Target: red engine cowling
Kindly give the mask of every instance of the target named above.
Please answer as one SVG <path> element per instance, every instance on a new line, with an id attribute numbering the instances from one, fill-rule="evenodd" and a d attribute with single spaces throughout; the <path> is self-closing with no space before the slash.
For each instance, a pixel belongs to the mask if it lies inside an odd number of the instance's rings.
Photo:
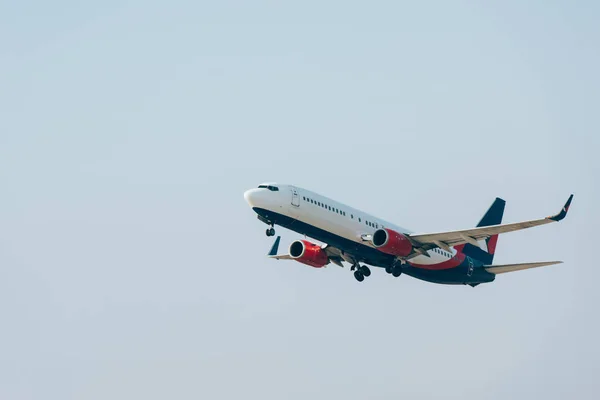
<path id="1" fill-rule="evenodd" d="M 379 229 L 373 234 L 372 243 L 376 248 L 384 253 L 400 257 L 408 256 L 412 250 L 412 245 L 409 239 L 403 234 L 387 228 Z"/>
<path id="2" fill-rule="evenodd" d="M 297 261 L 316 268 L 324 267 L 329 261 L 328 257 L 323 249 L 319 245 L 303 240 L 296 240 L 290 246 L 289 253 L 292 258 Z"/>

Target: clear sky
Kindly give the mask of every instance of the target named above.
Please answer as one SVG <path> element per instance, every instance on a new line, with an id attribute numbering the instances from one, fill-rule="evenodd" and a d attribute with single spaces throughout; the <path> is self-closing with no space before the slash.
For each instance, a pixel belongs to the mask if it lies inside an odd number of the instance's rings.
<path id="1" fill-rule="evenodd" d="M 600 3 L 591 1 L 415 2 L 279 1 L 92 1 L 0 1 L 0 399 L 128 399 L 431 399 L 598 399 L 600 350 L 598 237 L 600 118 Z M 272 241 L 243 199 L 244 190 L 272 180 L 305 187 L 418 232 L 473 227 L 497 195 L 507 200 L 506 223 L 557 213 L 571 192 L 576 196 L 566 221 L 500 237 L 495 263 L 564 260 L 565 264 L 499 276 L 494 283 L 474 288 L 434 285 L 403 276 L 396 279 L 377 269 L 363 284 L 355 281 L 349 270 L 333 266 L 319 271 L 296 263 L 264 259 Z M 298 235 L 280 229 L 283 250 Z"/>

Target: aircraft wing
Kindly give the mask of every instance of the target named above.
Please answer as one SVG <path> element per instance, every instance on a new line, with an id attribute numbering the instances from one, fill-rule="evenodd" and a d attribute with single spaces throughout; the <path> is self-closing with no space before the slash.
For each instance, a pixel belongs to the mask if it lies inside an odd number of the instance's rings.
<path id="1" fill-rule="evenodd" d="M 438 247 L 444 248 L 469 243 L 475 246 L 479 247 L 478 241 L 482 240 L 494 235 L 521 230 L 537 226 L 560 221 L 565 218 L 571 203 L 573 195 L 571 195 L 562 209 L 558 214 L 548 217 L 540 219 L 514 223 L 494 225 L 461 230 L 435 233 L 413 234 L 408 235 L 416 247 L 421 247 L 427 249 Z"/>
<path id="2" fill-rule="evenodd" d="M 270 250 L 267 257 L 279 260 L 289 260 L 294 259 L 288 254 L 281 254 L 279 255 L 277 254 L 280 242 L 281 236 L 277 236 L 277 237 Z"/>
<path id="3" fill-rule="evenodd" d="M 551 261 L 549 262 L 544 262 L 526 263 L 514 264 L 496 265 L 484 266 L 486 271 L 494 274 L 498 274 L 516 271 L 532 268 L 540 267 L 558 264 L 562 263 L 562 261 Z"/>

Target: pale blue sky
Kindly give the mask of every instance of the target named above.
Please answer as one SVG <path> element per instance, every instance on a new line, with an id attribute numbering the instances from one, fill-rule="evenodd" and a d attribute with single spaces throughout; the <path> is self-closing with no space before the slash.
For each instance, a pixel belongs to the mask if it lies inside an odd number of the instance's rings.
<path id="1" fill-rule="evenodd" d="M 234 399 L 243 398 L 272 399 L 413 399 L 598 398 L 597 366 L 600 361 L 597 246 L 600 106 L 600 5 L 590 1 L 472 2 L 323 1 L 287 2 L 110 1 L 91 4 L 61 1 L 0 2 L 0 291 L 0 399 Z M 536 218 L 557 212 L 571 192 L 576 197 L 565 222 L 500 237 L 495 263 L 564 260 L 563 265 L 499 276 L 494 283 L 473 288 L 428 284 L 405 276 L 395 279 L 379 270 L 360 285 L 348 271 L 334 266 L 322 270 L 264 259 L 272 241 L 242 198 L 243 191 L 266 180 L 295 183 L 419 232 L 472 227 L 497 195 L 507 200 L 505 222 Z M 282 249 L 298 235 L 282 230 Z"/>

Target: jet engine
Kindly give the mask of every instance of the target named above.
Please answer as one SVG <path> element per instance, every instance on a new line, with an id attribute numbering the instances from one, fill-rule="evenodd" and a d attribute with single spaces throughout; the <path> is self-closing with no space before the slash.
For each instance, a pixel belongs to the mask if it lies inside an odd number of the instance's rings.
<path id="1" fill-rule="evenodd" d="M 289 246 L 289 255 L 295 260 L 304 264 L 317 268 L 323 267 L 330 262 L 324 250 L 319 245 L 303 240 L 296 240 Z"/>
<path id="2" fill-rule="evenodd" d="M 379 250 L 387 254 L 402 257 L 408 256 L 412 250 L 412 244 L 408 238 L 403 234 L 387 228 L 375 230 L 372 239 L 373 245 Z"/>

